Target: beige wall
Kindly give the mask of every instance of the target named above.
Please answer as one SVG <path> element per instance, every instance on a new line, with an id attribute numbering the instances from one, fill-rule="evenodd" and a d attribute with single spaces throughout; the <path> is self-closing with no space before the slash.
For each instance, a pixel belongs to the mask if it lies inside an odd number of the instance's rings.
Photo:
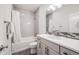
<path id="1" fill-rule="evenodd" d="M 11 10 L 12 12 L 11 8 L 12 10 L 12 5 L 8 4 L 0 4 L 0 17 L 2 17 L 2 18 L 7 20 L 5 21 L 11 21 Z"/>
<path id="2" fill-rule="evenodd" d="M 46 10 L 48 6 L 49 5 L 43 5 L 41 6 L 40 7 L 37 11 L 36 13 L 36 17 L 37 27 L 36 30 L 37 28 L 37 32 L 38 34 L 42 34 L 46 33 Z"/>
<path id="3" fill-rule="evenodd" d="M 34 36 L 34 14 L 32 12 L 26 11 L 25 13 L 23 12 L 21 12 L 20 17 L 20 23 L 21 35 L 23 37 Z M 22 13 L 24 13 L 24 14 L 23 16 Z"/>

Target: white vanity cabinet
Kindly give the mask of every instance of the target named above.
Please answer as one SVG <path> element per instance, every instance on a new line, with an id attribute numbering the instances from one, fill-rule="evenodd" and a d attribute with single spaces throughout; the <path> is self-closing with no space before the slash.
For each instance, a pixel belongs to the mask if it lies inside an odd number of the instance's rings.
<path id="1" fill-rule="evenodd" d="M 37 48 L 38 54 L 43 55 L 59 55 L 59 46 L 57 44 L 53 43 L 50 42 L 44 39 L 40 38 L 39 41 L 40 41 L 37 46 Z"/>
<path id="2" fill-rule="evenodd" d="M 37 48 L 38 55 L 79 55 L 79 53 L 72 50 L 73 49 L 67 48 L 65 46 L 61 46 L 61 45 L 56 43 L 52 41 L 51 43 L 51 41 L 47 39 L 42 37 L 38 37 L 38 41 L 37 39 L 38 43 Z M 53 38 L 52 37 L 52 39 L 53 39 Z M 64 43 L 63 42 L 63 44 L 64 44 Z"/>

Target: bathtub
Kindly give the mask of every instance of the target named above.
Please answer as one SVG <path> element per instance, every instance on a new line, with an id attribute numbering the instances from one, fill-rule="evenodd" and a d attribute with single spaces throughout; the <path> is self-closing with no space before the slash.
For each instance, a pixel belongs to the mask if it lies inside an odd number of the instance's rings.
<path id="1" fill-rule="evenodd" d="M 14 53 L 25 50 L 26 49 L 30 48 L 29 44 L 32 42 L 36 41 L 36 37 L 28 37 L 26 38 L 21 38 L 20 42 L 16 43 L 13 43 L 12 46 L 12 53 Z"/>

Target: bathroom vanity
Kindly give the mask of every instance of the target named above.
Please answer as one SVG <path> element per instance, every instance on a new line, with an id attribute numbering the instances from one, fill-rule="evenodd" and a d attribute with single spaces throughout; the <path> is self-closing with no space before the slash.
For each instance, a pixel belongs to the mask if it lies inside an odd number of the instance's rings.
<path id="1" fill-rule="evenodd" d="M 37 36 L 38 41 L 37 39 L 38 43 L 37 48 L 38 53 L 37 51 L 38 55 L 79 55 L 79 40 L 72 39 L 64 37 L 57 36 L 53 35 L 45 34 L 42 34 L 40 35 Z"/>

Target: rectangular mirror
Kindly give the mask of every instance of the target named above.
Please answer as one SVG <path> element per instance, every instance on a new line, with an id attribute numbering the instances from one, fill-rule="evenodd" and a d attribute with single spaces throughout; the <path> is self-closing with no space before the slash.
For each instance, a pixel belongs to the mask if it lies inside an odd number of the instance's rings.
<path id="1" fill-rule="evenodd" d="M 47 9 L 47 14 L 46 18 L 47 22 L 47 31 L 50 32 L 54 32 L 52 31 L 57 30 L 61 32 L 75 33 L 79 33 L 79 4 L 62 4 L 61 7 L 58 8 L 57 5 L 50 5 L 49 6 Z M 51 8 L 50 9 L 51 6 L 53 7 Z M 59 4 L 59 6 L 60 6 L 60 5 Z"/>

